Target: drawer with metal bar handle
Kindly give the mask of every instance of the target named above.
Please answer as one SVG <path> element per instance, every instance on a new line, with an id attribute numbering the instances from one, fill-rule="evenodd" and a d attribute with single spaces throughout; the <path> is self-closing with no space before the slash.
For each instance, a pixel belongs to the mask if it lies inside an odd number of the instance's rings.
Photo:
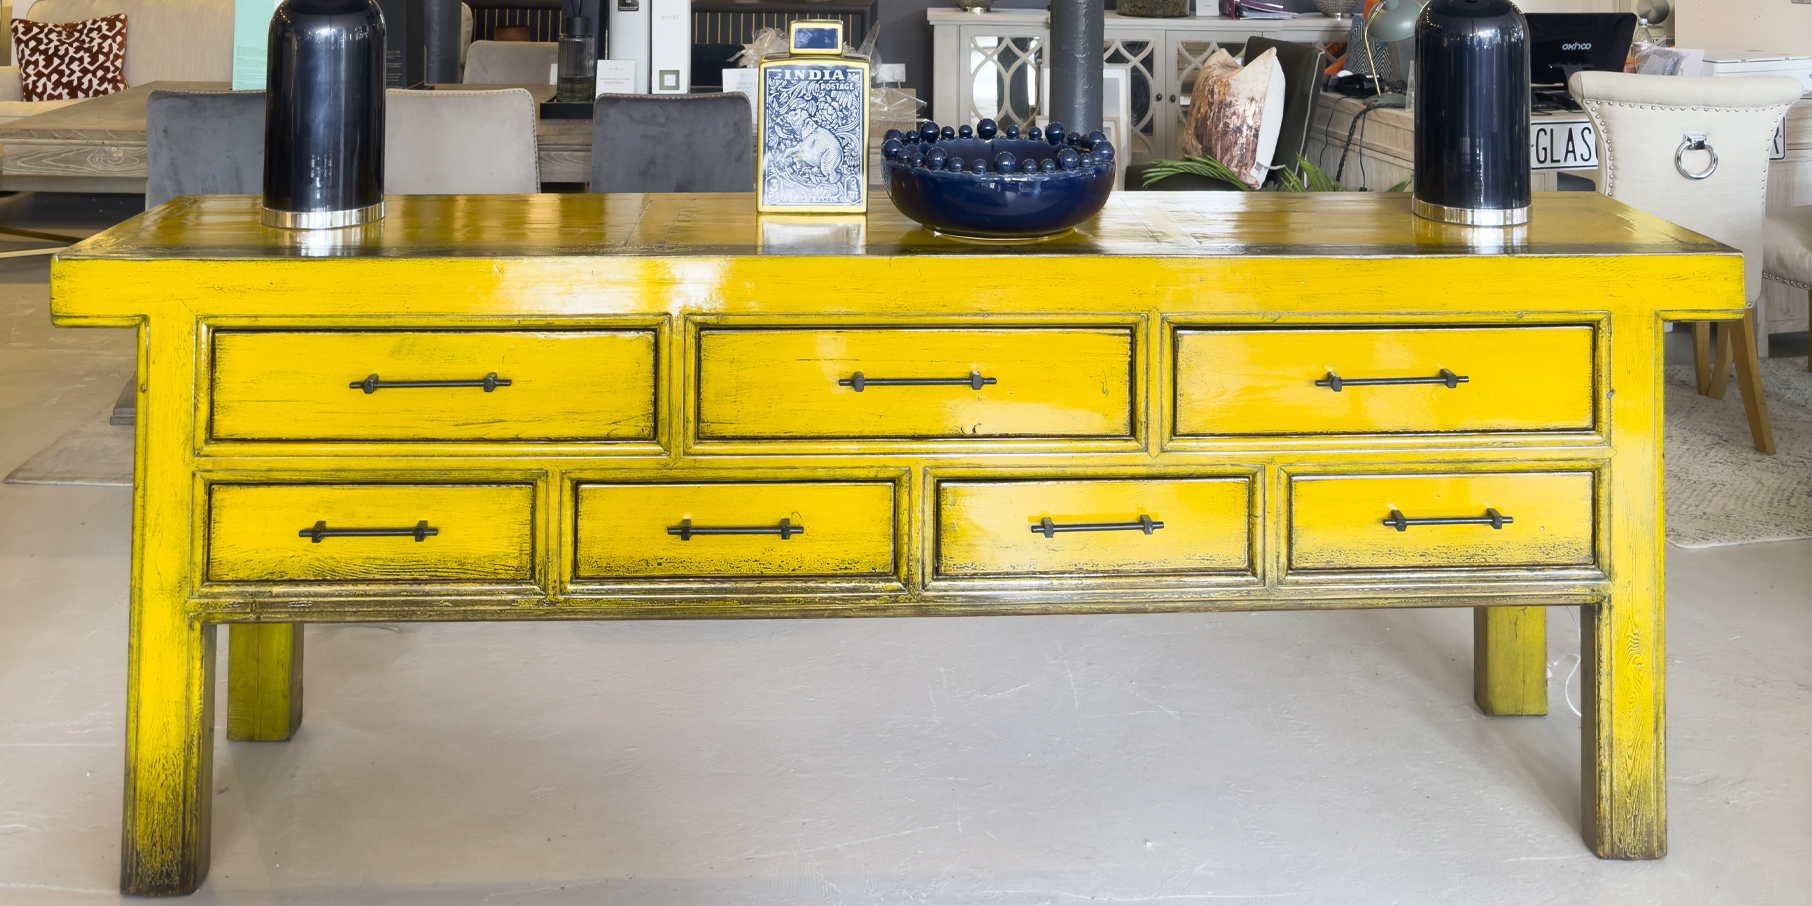
<path id="1" fill-rule="evenodd" d="M 1594 328 L 1582 325 L 1459 328 L 1411 327 L 1182 329 L 1176 334 L 1175 434 L 1180 437 L 1196 436 L 1529 431 L 1585 431 L 1595 427 Z"/>
<path id="2" fill-rule="evenodd" d="M 1134 393 L 1133 333 L 1125 328 L 1056 327 L 1016 328 L 935 328 L 829 327 L 816 329 L 705 329 L 699 339 L 697 430 L 700 440 L 955 439 L 1033 437 L 1131 437 Z"/>
<path id="3" fill-rule="evenodd" d="M 582 582 L 618 579 L 720 577 L 891 576 L 895 571 L 894 484 L 887 482 L 813 482 L 753 483 L 579 483 L 576 488 L 574 580 Z"/>
<path id="4" fill-rule="evenodd" d="M 524 583 L 532 580 L 534 488 L 530 485 L 342 484 L 215 484 L 209 486 L 207 534 L 208 579 L 214 582 L 494 581 Z"/>
<path id="5" fill-rule="evenodd" d="M 1139 479 L 944 480 L 937 483 L 937 535 L 936 576 L 953 578 L 1021 575 L 1029 573 L 1115 575 L 1189 573 L 1250 573 L 1252 569 L 1250 529 L 1254 504 L 1251 480 L 1244 476 Z"/>
<path id="6" fill-rule="evenodd" d="M 1293 475 L 1289 481 L 1289 569 L 1295 571 L 1379 570 L 1443 568 L 1476 569 L 1583 567 L 1595 564 L 1595 477 L 1588 471 L 1362 475 Z"/>
<path id="7" fill-rule="evenodd" d="M 534 330 L 477 332 L 445 331 L 221 331 L 213 334 L 209 436 L 215 441 L 267 441 L 271 440 L 489 442 L 652 440 L 655 432 L 655 331 Z"/>

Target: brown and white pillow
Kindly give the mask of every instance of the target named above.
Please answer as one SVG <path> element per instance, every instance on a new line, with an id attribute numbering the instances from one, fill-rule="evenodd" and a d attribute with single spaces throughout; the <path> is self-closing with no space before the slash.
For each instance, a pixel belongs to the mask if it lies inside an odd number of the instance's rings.
<path id="1" fill-rule="evenodd" d="M 1188 120 L 1178 142 L 1184 155 L 1212 158 L 1231 169 L 1251 189 L 1262 185 L 1273 159 L 1281 125 L 1284 96 L 1284 74 L 1272 48 L 1243 67 L 1223 50 L 1217 50 L 1202 66 L 1192 94 Z"/>
<path id="2" fill-rule="evenodd" d="M 127 33 L 127 15 L 117 15 L 67 23 L 45 23 L 15 18 L 10 23 L 15 61 L 19 67 L 23 100 L 28 101 L 64 100 L 97 97 L 128 88 L 123 72 Z"/>

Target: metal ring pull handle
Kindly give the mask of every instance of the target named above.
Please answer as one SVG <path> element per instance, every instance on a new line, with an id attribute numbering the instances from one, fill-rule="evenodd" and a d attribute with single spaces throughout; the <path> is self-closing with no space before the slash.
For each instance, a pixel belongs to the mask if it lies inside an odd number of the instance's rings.
<path id="1" fill-rule="evenodd" d="M 321 543 L 325 538 L 340 537 L 413 537 L 416 542 L 423 542 L 426 538 L 438 535 L 438 529 L 430 528 L 424 519 L 413 528 L 389 529 L 329 529 L 324 521 L 318 521 L 312 527 L 300 530 L 299 537 L 310 538 L 312 543 Z"/>
<path id="2" fill-rule="evenodd" d="M 1141 515 L 1138 521 L 1114 523 L 1083 523 L 1057 524 L 1049 517 L 1043 517 L 1038 525 L 1029 526 L 1031 532 L 1051 539 L 1056 533 L 1142 530 L 1145 535 L 1151 535 L 1154 531 L 1165 527 L 1164 522 L 1152 520 L 1149 515 Z"/>
<path id="3" fill-rule="evenodd" d="M 803 527 L 792 525 L 788 519 L 780 519 L 777 526 L 747 527 L 695 527 L 690 519 L 683 519 L 679 526 L 666 528 L 667 535 L 677 536 L 683 541 L 687 541 L 696 536 L 719 535 L 777 535 L 782 541 L 804 533 Z"/>
<path id="4" fill-rule="evenodd" d="M 1714 174 L 1718 166 L 1719 160 L 1714 149 L 1707 143 L 1705 134 L 1686 133 L 1674 157 L 1675 168 L 1682 176 L 1694 180 L 1703 180 Z M 1704 151 L 1711 157 L 1709 166 L 1701 172 L 1691 172 L 1685 168 L 1683 157 L 1687 151 Z"/>
<path id="5" fill-rule="evenodd" d="M 1346 386 L 1420 385 L 1439 384 L 1453 390 L 1460 384 L 1469 382 L 1469 377 L 1457 375 L 1447 368 L 1441 368 L 1438 376 L 1428 377 L 1381 378 L 1343 378 L 1333 371 L 1329 371 L 1326 378 L 1315 381 L 1317 387 L 1327 387 L 1338 393 Z"/>
<path id="6" fill-rule="evenodd" d="M 858 393 L 871 386 L 968 386 L 972 389 L 979 390 L 984 386 L 997 384 L 997 379 L 982 376 L 979 372 L 973 371 L 965 378 L 937 379 L 906 379 L 866 378 L 863 372 L 857 372 L 850 378 L 838 380 L 839 386 L 851 387 Z"/>
<path id="7" fill-rule="evenodd" d="M 349 389 L 362 389 L 365 394 L 371 394 L 381 389 L 428 388 L 454 388 L 477 387 L 489 393 L 500 387 L 510 387 L 512 382 L 508 379 L 500 379 L 495 371 L 481 379 L 471 380 L 425 381 L 380 381 L 379 375 L 372 374 L 362 381 L 350 382 Z"/>
<path id="8" fill-rule="evenodd" d="M 1403 532 L 1412 526 L 1464 525 L 1489 525 L 1495 530 L 1501 530 L 1504 525 L 1514 523 L 1514 518 L 1503 515 L 1495 508 L 1487 508 L 1483 517 L 1443 517 L 1409 518 L 1396 509 L 1391 509 L 1390 516 L 1381 521 L 1384 526 L 1395 528 L 1397 532 Z"/>

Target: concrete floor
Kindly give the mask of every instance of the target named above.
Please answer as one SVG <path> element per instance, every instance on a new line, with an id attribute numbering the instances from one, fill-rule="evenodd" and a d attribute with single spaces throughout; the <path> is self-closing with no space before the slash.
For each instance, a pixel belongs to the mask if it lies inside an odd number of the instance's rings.
<path id="1" fill-rule="evenodd" d="M 1579 841 L 1576 611 L 1551 611 L 1551 716 L 1486 719 L 1472 705 L 1468 611 L 517 625 L 387 625 L 311 627 L 305 726 L 291 743 L 217 743 L 213 869 L 195 904 L 996 904 L 1141 903 L 1812 904 L 1812 542 L 1669 552 L 1669 857 L 1645 864 L 1598 861 Z M 123 489 L 0 485 L 0 904 L 116 902 L 121 779 L 130 493 Z M 109 405 L 131 367 L 128 332 L 49 328 L 43 261 L 0 263 L 0 474 Z"/>

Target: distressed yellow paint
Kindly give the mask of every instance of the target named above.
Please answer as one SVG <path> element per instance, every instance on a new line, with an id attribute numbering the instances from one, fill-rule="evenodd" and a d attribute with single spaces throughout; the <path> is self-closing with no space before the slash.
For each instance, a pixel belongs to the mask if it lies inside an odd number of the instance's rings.
<path id="1" fill-rule="evenodd" d="M 1588 326 L 1530 328 L 1458 328 L 1187 330 L 1178 333 L 1176 421 L 1178 435 L 1231 435 L 1447 431 L 1582 430 L 1592 428 L 1594 417 L 1593 330 Z M 1452 388 L 1435 384 L 1342 386 L 1340 392 L 1317 384 L 1333 372 L 1344 381 L 1372 378 L 1432 378 L 1444 369 L 1467 379 Z"/>
<path id="2" fill-rule="evenodd" d="M 1475 700 L 1483 713 L 1496 716 L 1521 715 L 1546 715 L 1548 711 L 1546 608 L 1503 606 L 1474 608 L 1475 647 L 1474 678 Z"/>
<path id="3" fill-rule="evenodd" d="M 1298 477 L 1291 480 L 1290 567 L 1294 570 L 1434 568 L 1479 568 L 1586 566 L 1595 563 L 1593 475 L 1589 472 Z M 1490 525 L 1411 525 L 1401 532 L 1383 522 L 1395 510 L 1410 518 L 1483 517 L 1490 508 L 1515 521 L 1496 529 Z"/>
<path id="4" fill-rule="evenodd" d="M 382 227 L 332 238 L 259 228 L 256 197 L 181 198 L 59 254 L 52 264 L 52 316 L 63 326 L 136 326 L 140 342 L 121 888 L 136 895 L 192 892 L 207 874 L 214 629 L 218 622 L 771 617 L 1435 606 L 1583 606 L 1583 829 L 1604 858 L 1655 858 L 1665 853 L 1659 327 L 1667 320 L 1736 319 L 1745 303 L 1739 253 L 1592 193 L 1541 194 L 1514 254 L 1466 244 L 1470 231 L 1419 229 L 1403 194 L 1122 193 L 1072 235 L 1028 245 L 967 244 L 925 231 L 876 198 L 853 250 L 785 246 L 783 231 L 762 239 L 750 195 L 390 197 Z M 1249 563 L 1224 574 L 1109 572 L 1105 556 L 1075 572 L 938 575 L 939 482 L 1056 484 L 1251 475 Z M 417 412 L 365 420 L 266 387 L 257 395 L 217 369 L 218 339 L 261 332 L 319 335 L 321 346 L 283 367 L 333 366 L 346 382 L 422 360 L 356 345 L 371 334 L 630 335 L 608 355 L 581 356 L 550 410 L 492 420 L 401 396 Z M 1255 330 L 1368 331 L 1382 343 L 1432 327 L 1480 331 L 1475 340 L 1436 350 L 1469 363 L 1517 358 L 1496 336 L 1563 338 L 1524 364 L 1530 392 L 1469 410 L 1390 408 L 1345 433 L 1225 389 L 1295 357 L 1197 354 L 1179 368 L 1179 337 Z M 739 354 L 706 376 L 704 338 L 759 332 L 890 337 L 862 361 L 990 367 L 1013 397 L 865 390 L 860 410 L 838 409 L 820 349 Z M 302 498 L 214 512 L 209 487 L 389 488 L 395 506 L 345 505 L 345 517 L 460 518 L 460 534 L 368 547 L 325 540 L 332 562 L 282 552 L 323 513 Z M 651 557 L 687 512 L 698 519 L 796 520 L 808 533 L 791 539 L 697 538 L 682 559 Z M 1497 539 L 1474 527 L 1387 530 L 1384 505 L 1497 505 L 1518 520 Z M 1344 476 L 1390 481 L 1318 514 L 1295 491 Z M 503 371 L 497 346 L 439 356 L 459 379 Z M 513 488 L 494 501 L 425 512 L 446 486 Z M 1487 664 L 1531 656 L 1523 637 L 1488 631 L 1478 642 Z M 1568 476 L 1528 500 L 1489 483 L 1511 473 Z M 453 404 L 522 405 L 524 385 L 443 398 Z M 990 357 L 962 344 L 996 334 L 1037 340 Z M 1282 434 L 1207 422 L 1230 405 Z M 274 660 L 251 690 L 235 682 L 232 697 L 266 695 L 282 674 Z M 542 369 L 564 345 L 550 343 L 512 367 Z M 890 340 L 911 331 L 953 340 L 914 348 Z M 1216 406 L 1176 405 L 1218 382 Z M 1328 535 L 1305 547 L 1297 533 L 1319 518 Z M 722 495 L 739 484 L 786 496 Z M 1039 362 L 1041 384 L 1012 371 Z M 698 496 L 657 499 L 661 485 Z M 1013 404 L 972 417 L 991 398 Z M 1114 499 L 1114 514 L 1149 505 Z"/>
<path id="5" fill-rule="evenodd" d="M 668 577 L 887 576 L 894 568 L 893 485 L 886 483 L 797 483 L 761 484 L 581 484 L 577 490 L 577 578 Z M 775 528 L 774 535 L 697 535 L 686 540 L 668 531 L 681 527 L 685 519 L 695 528 Z M 777 530 L 782 519 L 804 532 L 781 539 Z"/>
<path id="6" fill-rule="evenodd" d="M 228 677 L 229 693 L 227 739 L 235 741 L 286 741 L 300 726 L 303 710 L 302 664 L 304 623 L 249 623 L 230 626 L 229 632 Z"/>
<path id="7" fill-rule="evenodd" d="M 938 484 L 937 574 L 953 576 L 987 575 L 1235 572 L 1251 570 L 1251 481 L 1243 477 L 1184 479 L 990 482 L 950 481 Z M 1049 538 L 1031 530 L 1048 517 L 1056 524 L 1131 524 L 1145 517 L 1163 525 L 1147 534 L 1142 530 L 1055 533 Z"/>
<path id="8" fill-rule="evenodd" d="M 1132 333 L 1126 329 L 1000 329 L 706 330 L 700 340 L 698 425 L 701 438 L 810 438 L 1070 436 L 1121 437 L 1131 435 Z M 970 379 L 972 373 L 997 382 L 983 386 L 867 386 L 861 391 L 839 384 L 860 372 L 866 379 Z"/>
<path id="9" fill-rule="evenodd" d="M 533 494 L 530 486 L 331 485 L 252 485 L 214 484 L 210 492 L 207 578 L 214 582 L 430 580 L 527 581 L 531 576 Z M 328 529 L 413 529 L 423 522 L 438 533 L 419 541 L 412 537 L 327 537 L 318 542 L 299 534 L 323 522 Z"/>
<path id="10" fill-rule="evenodd" d="M 653 331 L 357 332 L 220 331 L 213 342 L 212 437 L 223 439 L 262 440 L 466 440 L 647 439 L 653 437 L 655 400 L 655 341 Z M 492 374 L 511 383 L 506 387 L 386 388 L 370 393 L 348 386 L 375 374 L 383 381 L 479 381 Z"/>

